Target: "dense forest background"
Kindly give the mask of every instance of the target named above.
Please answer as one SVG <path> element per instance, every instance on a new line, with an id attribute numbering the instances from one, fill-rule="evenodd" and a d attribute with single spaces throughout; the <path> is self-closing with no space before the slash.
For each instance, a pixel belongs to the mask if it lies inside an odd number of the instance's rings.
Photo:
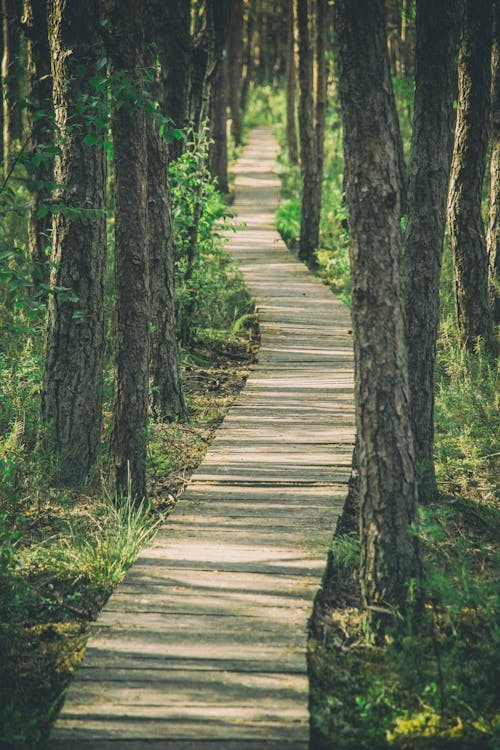
<path id="1" fill-rule="evenodd" d="M 2 180 L 0 188 L 0 583 L 1 673 L 12 677 L 0 685 L 0 748 L 42 748 L 72 670 L 81 656 L 90 622 L 177 498 L 247 374 L 258 343 L 258 323 L 247 291 L 224 249 L 224 235 L 233 228 L 231 166 L 252 126 L 272 125 L 282 148 L 277 166 L 283 185 L 276 223 L 288 246 L 352 308 L 356 377 L 357 436 L 349 494 L 330 552 L 322 590 L 317 597 L 309 642 L 313 747 L 494 748 L 500 740 L 495 668 L 498 659 L 498 491 L 499 155 L 499 3 L 492 0 L 219 0 L 48 0 L 2 0 Z"/>

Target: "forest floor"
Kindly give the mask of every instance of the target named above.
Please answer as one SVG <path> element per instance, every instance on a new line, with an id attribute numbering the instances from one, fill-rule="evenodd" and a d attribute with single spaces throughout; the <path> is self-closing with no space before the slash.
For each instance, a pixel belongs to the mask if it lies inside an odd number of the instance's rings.
<path id="1" fill-rule="evenodd" d="M 245 383 L 260 341 L 255 317 L 243 332 L 226 338 L 203 335 L 184 356 L 183 379 L 189 412 L 189 422 L 153 425 L 149 448 L 149 468 L 151 508 L 144 509 L 144 515 L 131 513 L 128 518 L 116 514 L 97 495 L 66 492 L 63 497 L 54 490 L 46 489 L 34 504 L 32 496 L 24 497 L 15 512 L 25 521 L 3 549 L 2 555 L 12 554 L 14 564 L 10 579 L 1 582 L 9 587 L 10 610 L 0 627 L 0 750 L 34 750 L 43 744 L 73 670 L 83 654 L 90 626 L 134 556 L 134 534 L 141 542 L 171 510 L 194 470 L 203 459 L 218 426 Z M 89 559 L 90 549 L 85 547 L 85 539 L 115 548 L 104 551 L 101 561 Z M 127 553 L 123 529 L 128 525 L 130 547 Z M 67 560 L 72 550 L 64 543 L 65 539 L 74 544 L 74 561 Z M 116 571 L 97 570 L 95 565 L 115 567 Z M 54 556 L 61 555 L 58 565 Z"/>

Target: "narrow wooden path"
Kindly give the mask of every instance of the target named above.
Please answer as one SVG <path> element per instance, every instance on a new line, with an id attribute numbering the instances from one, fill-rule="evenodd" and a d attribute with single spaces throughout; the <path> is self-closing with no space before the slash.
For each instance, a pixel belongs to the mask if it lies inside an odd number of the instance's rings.
<path id="1" fill-rule="evenodd" d="M 305 750 L 308 746 L 308 685 L 305 654 L 307 622 L 325 564 L 326 549 L 346 492 L 354 434 L 352 349 L 349 310 L 287 251 L 273 226 L 280 184 L 272 170 L 278 147 L 268 128 L 254 130 L 237 168 L 235 210 L 246 225 L 230 240 L 230 250 L 241 266 L 258 308 L 262 338 L 259 361 L 173 514 L 112 596 L 95 625 L 82 666 L 77 671 L 49 744 L 52 750 L 263 750 Z"/>

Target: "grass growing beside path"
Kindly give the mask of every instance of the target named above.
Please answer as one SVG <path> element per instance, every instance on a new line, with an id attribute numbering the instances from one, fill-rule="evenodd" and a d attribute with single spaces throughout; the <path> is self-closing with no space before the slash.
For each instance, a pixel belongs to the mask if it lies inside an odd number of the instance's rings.
<path id="1" fill-rule="evenodd" d="M 497 670 L 500 654 L 500 589 L 498 582 L 500 527 L 499 487 L 500 445 L 500 366 L 481 350 L 471 356 L 460 350 L 453 306 L 453 278 L 449 248 L 445 248 L 441 296 L 442 312 L 436 375 L 436 466 L 440 496 L 438 502 L 421 509 L 418 531 L 424 552 L 426 606 L 423 623 L 404 622 L 404 636 L 387 637 L 384 645 L 378 645 L 360 608 L 358 577 L 358 543 L 354 537 L 334 537 L 332 544 L 332 584 L 326 593 L 308 645 L 314 750 L 378 748 L 437 750 L 482 748 L 491 750 L 500 747 L 500 714 Z M 350 303 L 347 213 L 342 201 L 342 140 L 339 113 L 333 108 L 328 114 L 320 246 L 317 255 L 320 275 L 345 302 Z M 292 252 L 296 251 L 300 230 L 300 177 L 298 168 L 289 166 L 282 125 L 275 126 L 282 148 L 278 166 L 282 182 L 282 201 L 277 214 L 277 227 Z M 283 101 L 268 97 L 268 120 L 279 122 Z M 253 95 L 266 98 L 265 90 Z"/>

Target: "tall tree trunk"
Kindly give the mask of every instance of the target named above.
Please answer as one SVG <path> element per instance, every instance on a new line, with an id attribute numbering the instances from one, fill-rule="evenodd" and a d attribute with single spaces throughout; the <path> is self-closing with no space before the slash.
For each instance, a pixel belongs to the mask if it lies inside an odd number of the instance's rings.
<path id="1" fill-rule="evenodd" d="M 190 0 L 176 0 L 172 2 L 163 2 L 164 12 L 159 19 L 160 24 L 151 29 L 156 39 L 156 44 L 162 64 L 162 72 L 164 83 L 164 114 L 172 119 L 175 126 L 182 129 L 188 124 L 188 97 L 191 48 L 190 25 Z M 176 139 L 169 146 L 169 160 L 176 160 L 184 150 L 184 139 Z"/>
<path id="2" fill-rule="evenodd" d="M 417 11 L 416 72 L 415 110 L 409 173 L 409 209 L 405 240 L 406 266 L 406 286 L 405 293 L 412 423 L 415 445 L 415 454 L 421 501 L 430 501 L 437 493 L 433 456 L 434 434 L 434 371 L 437 334 L 439 319 L 439 286 L 443 240 L 446 220 L 446 207 L 453 141 L 455 115 L 453 105 L 456 82 L 455 57 L 457 43 L 456 0 L 419 0 Z"/>
<path id="3" fill-rule="evenodd" d="M 217 182 L 218 189 L 226 195 L 229 189 L 228 184 L 227 132 L 227 60 L 225 56 L 219 62 L 212 81 L 210 101 L 210 109 L 211 137 L 213 141 L 209 148 L 209 169 L 212 176 Z"/>
<path id="4" fill-rule="evenodd" d="M 316 136 L 318 195 L 317 200 L 321 211 L 323 172 L 325 126 L 327 95 L 327 62 L 326 58 L 327 26 L 328 19 L 327 12 L 327 0 L 316 0 L 316 42 L 315 46 L 316 62 L 316 90 L 315 113 Z"/>
<path id="5" fill-rule="evenodd" d="M 494 352 L 493 320 L 488 291 L 488 262 L 484 226 L 481 212 L 482 192 L 488 144 L 488 127 L 490 107 L 491 60 L 493 12 L 491 0 L 465 0 L 463 27 L 458 66 L 459 86 L 456 129 L 451 178 L 448 213 L 450 237 L 454 260 L 456 305 L 461 341 L 464 348 L 474 352 L 478 336 L 482 338 L 487 348 Z"/>
<path id="6" fill-rule="evenodd" d="M 500 324 L 500 40 L 500 0 L 495 1 L 495 31 L 492 50 L 492 81 L 491 85 L 492 99 L 491 105 L 492 115 L 490 173 L 490 192 L 489 223 L 487 241 L 489 264 L 489 279 L 490 297 L 495 325 Z"/>
<path id="7" fill-rule="evenodd" d="M 46 427 L 49 447 L 57 459 L 59 478 L 66 483 L 79 484 L 87 478 L 95 465 L 100 450 L 104 344 L 104 281 L 106 250 L 105 202 L 106 162 L 102 145 L 86 145 L 86 140 L 97 140 L 99 135 L 82 106 L 86 98 L 96 95 L 91 82 L 95 74 L 95 63 L 103 53 L 98 35 L 99 19 L 99 0 L 84 4 L 55 0 L 50 5 L 49 26 L 53 83 L 53 95 L 60 152 L 55 164 L 55 180 L 60 186 L 56 192 L 55 202 L 64 206 L 53 218 L 53 246 L 51 284 L 54 290 L 49 302 L 46 356 L 42 396 L 42 414 Z"/>
<path id="8" fill-rule="evenodd" d="M 45 149 L 53 144 L 53 129 L 52 82 L 47 23 L 47 7 L 46 0 L 24 0 L 24 16 L 23 23 L 26 35 L 27 103 L 27 120 L 30 137 L 30 151 L 32 158 L 39 156 L 42 160 L 38 166 L 34 166 L 30 176 L 33 182 L 30 211 L 28 221 L 28 238 L 30 259 L 33 266 L 33 283 L 36 290 L 40 290 L 40 284 L 47 284 L 49 277 L 49 267 L 46 249 L 50 241 L 51 217 L 49 212 L 39 218 L 39 211 L 44 208 L 50 198 L 52 189 L 50 184 L 53 179 L 53 159 L 47 156 Z"/>
<path id="9" fill-rule="evenodd" d="M 228 193 L 227 160 L 227 93 L 225 59 L 228 30 L 228 22 L 231 18 L 233 0 L 207 0 L 207 25 L 208 47 L 207 64 L 204 79 L 201 118 L 201 122 L 208 120 L 211 139 L 213 140 L 209 147 L 208 166 L 213 177 L 217 179 L 219 190 L 224 193 Z"/>
<path id="10" fill-rule="evenodd" d="M 20 80 L 20 40 L 22 0 L 2 0 L 3 28 L 2 88 L 3 94 L 3 156 L 5 168 L 9 165 L 13 143 L 22 139 L 22 116 Z"/>
<path id="11" fill-rule="evenodd" d="M 289 0 L 288 4 L 287 23 L 287 45 L 286 68 L 286 121 L 287 143 L 289 160 L 292 165 L 298 164 L 298 150 L 296 124 L 295 117 L 296 82 L 295 44 L 294 13 L 293 0 Z"/>
<path id="12" fill-rule="evenodd" d="M 241 110 L 245 113 L 248 96 L 249 88 L 254 76 L 254 56 L 253 52 L 254 48 L 255 24 L 253 5 L 254 0 L 249 0 L 246 6 L 245 21 L 245 34 L 244 53 L 243 58 L 244 62 L 243 69 L 243 75 L 241 89 Z"/>
<path id="13" fill-rule="evenodd" d="M 142 499 L 146 493 L 146 443 L 147 433 L 150 341 L 150 310 L 149 271 L 147 245 L 147 155 L 145 113 L 143 106 L 126 101 L 113 101 L 112 121 L 115 161 L 115 264 L 117 319 L 116 358 L 116 387 L 111 448 L 117 493 L 130 493 L 134 499 Z M 109 57 L 112 75 L 123 71 L 133 86 L 140 90 L 142 86 L 142 71 L 144 64 L 144 39 L 142 23 L 144 4 L 142 0 L 111 0 Z"/>
<path id="14" fill-rule="evenodd" d="M 228 51 L 227 55 L 228 61 L 229 85 L 229 104 L 231 116 L 231 135 L 236 146 L 241 145 L 242 129 L 241 93 L 243 70 L 243 45 L 244 13 L 243 0 L 234 0 L 234 4 L 228 40 Z"/>
<path id="15" fill-rule="evenodd" d="M 157 419 L 183 419 L 188 416 L 183 395 L 178 347 L 176 335 L 174 278 L 174 240 L 172 227 L 171 200 L 168 184 L 169 147 L 160 137 L 152 116 L 148 114 L 146 118 L 147 140 L 147 216 L 151 317 L 151 339 L 150 368 L 153 411 Z M 147 50 L 157 48 L 161 65 L 160 76 L 164 75 L 168 60 L 163 53 L 163 46 L 170 27 L 169 7 L 163 0 L 147 0 L 146 15 L 146 36 Z M 152 97 L 159 102 L 163 113 L 167 115 L 168 94 L 173 81 L 165 88 L 158 79 L 152 83 Z M 155 60 L 149 59 L 148 63 L 151 67 Z"/>
<path id="16" fill-rule="evenodd" d="M 309 27 L 309 0 L 295 0 L 295 11 L 297 22 L 299 50 L 299 121 L 300 155 L 302 182 L 301 207 L 301 220 L 299 254 L 299 258 L 311 266 L 318 265 L 314 253 L 319 243 L 319 230 L 320 208 L 318 190 L 318 176 L 317 167 L 318 163 L 314 113 L 313 88 L 313 52 Z"/>
<path id="17" fill-rule="evenodd" d="M 396 607 L 403 611 L 407 608 L 410 579 L 420 580 L 421 568 L 418 541 L 410 527 L 416 520 L 417 496 L 409 401 L 408 367 L 404 320 L 403 277 L 403 244 L 400 225 L 401 209 L 401 179 L 397 139 L 393 137 L 394 108 L 387 51 L 383 0 L 337 0 L 335 24 L 346 172 L 346 188 L 349 217 L 355 368 L 356 420 L 359 445 L 361 576 L 363 599 L 374 620 L 386 620 L 382 610 Z"/>

